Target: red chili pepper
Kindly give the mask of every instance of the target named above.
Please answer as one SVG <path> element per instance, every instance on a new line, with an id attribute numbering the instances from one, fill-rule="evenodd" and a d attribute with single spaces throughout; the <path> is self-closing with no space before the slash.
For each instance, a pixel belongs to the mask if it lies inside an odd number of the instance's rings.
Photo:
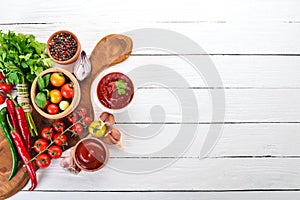
<path id="1" fill-rule="evenodd" d="M 8 111 L 10 115 L 10 117 L 12 124 L 13 128 L 18 132 L 20 132 L 18 124 L 18 121 L 16 117 L 16 112 L 14 103 L 11 99 L 7 99 L 6 102 Z M 23 139 L 24 143 L 26 139 L 27 138 L 23 135 L 22 135 Z"/>
<path id="2" fill-rule="evenodd" d="M 30 176 L 31 182 L 31 186 L 29 189 L 29 191 L 31 191 L 35 189 L 37 185 L 37 181 L 36 172 L 35 170 L 32 162 L 27 163 L 31 159 L 29 154 L 27 151 L 20 135 L 13 127 L 7 114 L 7 119 L 10 129 L 10 133 L 13 139 L 13 141 L 22 160 L 23 161 Z"/>
<path id="3" fill-rule="evenodd" d="M 30 132 L 27 120 L 26 119 L 25 113 L 22 107 L 13 99 L 11 95 L 8 95 L 8 96 L 13 103 L 15 107 L 15 116 L 11 116 L 12 120 L 13 121 L 17 120 L 19 126 L 18 126 L 22 135 L 26 148 L 27 146 L 27 150 L 29 153 L 31 149 L 30 142 Z M 15 128 L 15 125 L 14 127 L 17 131 L 18 129 Z"/>

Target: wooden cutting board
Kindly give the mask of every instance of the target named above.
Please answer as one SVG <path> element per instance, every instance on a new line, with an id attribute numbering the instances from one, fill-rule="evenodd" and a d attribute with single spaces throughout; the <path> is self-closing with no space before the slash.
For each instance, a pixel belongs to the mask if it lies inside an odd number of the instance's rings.
<path id="1" fill-rule="evenodd" d="M 132 41 L 129 37 L 122 35 L 116 34 L 112 34 L 107 36 L 100 40 L 96 46 L 91 54 L 90 59 L 92 67 L 92 71 L 90 76 L 86 79 L 80 82 L 81 94 L 81 100 L 78 108 L 83 107 L 87 108 L 90 115 L 93 118 L 94 111 L 93 110 L 90 92 L 91 85 L 93 81 L 97 76 L 101 72 L 107 68 L 123 61 L 129 57 L 133 46 Z M 18 170 L 15 176 L 9 182 L 8 179 L 11 169 L 12 158 L 8 144 L 3 135 L 0 128 L 0 195 L 0 199 L 5 199 L 15 194 L 23 188 L 29 180 L 29 176 L 25 168 L 22 167 L 23 163 L 19 162 L 18 166 Z M 39 133 L 43 127 L 49 124 L 50 125 L 53 121 L 47 119 L 40 116 L 37 112 L 33 111 L 32 115 L 36 124 Z M 85 132 L 82 137 L 71 137 L 71 133 L 66 133 L 68 140 L 68 145 L 66 149 L 70 148 L 76 144 L 81 138 L 86 136 L 89 133 Z M 33 150 L 31 156 L 37 155 Z M 32 138 L 32 144 L 36 139 L 37 138 Z"/>

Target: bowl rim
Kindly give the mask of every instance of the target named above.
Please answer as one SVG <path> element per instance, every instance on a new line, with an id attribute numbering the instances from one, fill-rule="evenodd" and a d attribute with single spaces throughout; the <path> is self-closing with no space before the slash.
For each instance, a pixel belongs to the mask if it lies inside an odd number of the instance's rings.
<path id="1" fill-rule="evenodd" d="M 46 45 L 46 50 L 48 54 L 49 57 L 55 62 L 62 65 L 67 65 L 72 63 L 76 61 L 78 58 L 81 52 L 81 45 L 79 40 L 75 34 L 70 31 L 66 30 L 61 30 L 54 32 L 48 39 Z M 50 52 L 49 45 L 49 44 L 53 37 L 60 33 L 67 33 L 71 35 L 76 41 L 77 43 L 77 48 L 76 52 L 73 57 L 68 60 L 64 61 L 59 61 L 53 58 L 53 57 Z"/>
<path id="2" fill-rule="evenodd" d="M 30 96 L 31 98 L 31 102 L 34 108 L 39 114 L 48 119 L 59 119 L 64 117 L 71 113 L 78 105 L 80 100 L 80 96 L 81 94 L 79 84 L 77 80 L 74 75 L 70 74 L 72 73 L 62 68 L 49 68 L 40 73 L 34 80 L 31 86 Z M 53 73 L 54 72 L 61 72 L 65 75 L 73 82 L 74 86 L 74 93 L 72 101 L 68 108 L 62 112 L 57 114 L 52 115 L 45 112 L 40 108 L 36 105 L 35 101 L 37 86 L 37 81 L 38 77 L 42 76 L 49 73 Z M 79 100 L 76 101 L 75 97 L 76 95 Z"/>
<path id="3" fill-rule="evenodd" d="M 130 77 L 124 72 L 114 69 L 111 68 L 111 69 L 104 70 L 103 72 L 99 73 L 92 83 L 90 92 L 91 94 L 92 100 L 95 104 L 97 106 L 102 110 L 107 112 L 116 114 L 119 113 L 123 112 L 129 109 L 132 104 L 133 104 L 135 97 L 136 88 L 134 83 Z M 120 73 L 128 77 L 130 80 L 133 86 L 134 93 L 132 98 L 129 104 L 128 103 L 125 107 L 118 109 L 114 109 L 108 108 L 101 103 L 98 98 L 97 91 L 98 85 L 100 81 L 101 81 L 103 77 L 112 73 Z"/>
<path id="4" fill-rule="evenodd" d="M 108 163 L 109 157 L 110 155 L 109 150 L 107 146 L 104 142 L 97 138 L 91 137 L 87 137 L 78 141 L 76 145 L 72 148 L 72 156 L 75 163 L 81 170 L 89 172 L 94 172 L 99 170 L 103 168 Z M 76 155 L 76 151 L 78 147 L 79 144 L 86 140 L 90 140 L 98 142 L 104 149 L 105 153 L 105 159 L 102 165 L 101 164 L 98 168 L 92 169 L 88 169 L 81 167 L 81 165 L 77 162 Z"/>

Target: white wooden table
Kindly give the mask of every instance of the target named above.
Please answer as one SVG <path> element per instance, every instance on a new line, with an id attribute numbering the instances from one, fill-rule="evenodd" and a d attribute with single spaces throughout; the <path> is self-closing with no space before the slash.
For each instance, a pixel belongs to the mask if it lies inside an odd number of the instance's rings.
<path id="1" fill-rule="evenodd" d="M 188 81 L 189 87 L 181 87 L 180 83 L 168 89 L 161 86 L 139 88 L 134 103 L 129 111 L 130 118 L 121 115 L 117 116 L 118 127 L 128 132 L 123 135 L 123 143 L 127 151 L 123 152 L 111 146 L 111 155 L 109 166 L 95 173 L 81 173 L 76 176 L 66 173 L 59 165 L 60 160 L 54 161 L 48 169 L 38 171 L 38 186 L 34 192 L 27 192 L 28 186 L 11 199 L 179 199 L 299 199 L 300 195 L 300 38 L 300 2 L 296 0 L 253 0 L 249 1 L 235 0 L 153 1 L 135 1 L 129 2 L 121 0 L 100 1 L 68 0 L 28 1 L 10 0 L 1 3 L 0 27 L 3 31 L 12 30 L 18 32 L 35 34 L 38 40 L 45 42 L 52 33 L 60 29 L 67 29 L 77 34 L 85 51 L 90 54 L 96 43 L 107 34 L 128 32 L 140 28 L 160 28 L 175 31 L 186 36 L 202 47 L 206 53 L 183 51 L 177 55 L 153 49 L 149 51 L 136 49 L 128 60 L 115 67 L 124 68 L 155 64 L 172 68 Z M 156 152 L 170 143 L 182 126 L 196 125 L 198 126 L 197 134 L 190 148 L 171 165 L 154 172 L 137 174 L 116 170 L 129 161 L 133 166 L 137 163 L 161 160 L 173 160 L 177 155 L 159 154 L 152 157 L 127 157 L 125 152 L 144 153 Z M 225 118 L 222 134 L 211 152 L 203 159 L 199 158 L 200 152 L 210 126 L 223 123 L 219 121 L 212 121 L 212 104 L 210 92 L 220 90 L 225 91 Z M 192 71 L 191 65 L 181 59 L 186 56 L 210 57 L 224 84 L 210 86 L 196 73 Z M 194 94 L 199 105 L 185 104 L 186 108 L 198 109 L 199 119 L 182 122 L 181 107 L 169 91 L 188 90 Z M 131 137 L 130 133 L 139 134 L 144 126 L 163 127 L 160 133 L 148 140 L 142 140 L 137 137 Z M 166 120 L 160 121 L 159 113 L 154 113 L 152 120 L 150 112 L 154 105 L 161 105 L 165 112 Z M 158 72 L 157 77 L 173 79 L 162 72 Z M 137 42 L 133 36 L 133 43 Z"/>

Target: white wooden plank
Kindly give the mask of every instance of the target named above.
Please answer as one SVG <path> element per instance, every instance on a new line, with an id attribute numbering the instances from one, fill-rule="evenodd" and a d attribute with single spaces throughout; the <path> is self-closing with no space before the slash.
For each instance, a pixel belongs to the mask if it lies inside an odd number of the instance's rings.
<path id="1" fill-rule="evenodd" d="M 208 85 L 205 78 L 202 73 L 205 66 L 200 65 L 196 67 L 193 66 L 185 60 L 185 56 L 132 56 L 124 62 L 113 67 L 115 71 L 123 71 L 134 77 L 137 83 L 144 83 L 149 77 L 155 77 L 155 79 L 168 82 L 170 87 L 177 87 L 184 88 L 185 86 L 182 82 L 178 81 L 178 78 L 170 75 L 169 71 L 174 71 L 186 81 L 189 87 L 213 87 L 254 88 L 289 88 L 300 87 L 300 67 L 300 57 L 294 56 L 208 56 L 194 55 L 187 58 L 196 58 L 203 62 L 207 59 L 211 59 L 222 80 L 223 84 L 219 84 L 215 83 Z M 154 85 L 148 84 L 144 86 L 155 86 L 159 87 L 162 85 Z M 157 65 L 162 67 L 154 67 Z M 144 70 L 136 70 L 141 68 Z"/>
<path id="2" fill-rule="evenodd" d="M 217 84 L 207 85 L 205 78 L 196 72 L 195 68 L 185 61 L 184 57 L 174 56 L 131 56 L 129 59 L 113 68 L 117 70 L 133 73 L 136 68 L 144 68 L 143 72 L 135 73 L 134 77 L 137 82 L 141 82 L 150 74 L 156 76 L 156 79 L 167 80 L 171 87 L 184 87 L 182 83 L 176 80 L 176 77 L 168 76 L 168 70 L 174 70 L 187 81 L 188 87 L 208 87 L 257 88 L 300 88 L 300 57 L 296 56 L 210 56 L 210 58 L 222 79 L 223 85 Z M 196 55 L 190 57 L 196 57 L 202 60 L 207 58 L 207 56 Z M 160 69 L 151 69 L 151 67 L 157 65 L 164 66 Z M 199 71 L 201 72 L 202 66 L 198 66 Z M 156 86 L 158 85 L 146 85 L 147 86 Z"/>
<path id="3" fill-rule="evenodd" d="M 53 192 L 37 191 L 31 192 L 21 191 L 16 195 L 9 199 L 17 199 L 30 200 L 38 198 L 42 195 L 44 200 L 48 200 L 56 199 L 58 196 L 60 200 L 68 200 L 70 199 L 79 200 L 83 199 L 90 200 L 97 198 L 105 200 L 117 199 L 128 200 L 138 200 L 142 199 L 153 200 L 161 199 L 168 200 L 177 200 L 181 199 L 198 200 L 231 200 L 235 199 L 244 200 L 271 200 L 269 199 L 276 200 L 288 199 L 291 200 L 299 200 L 300 194 L 298 191 L 287 192 L 289 191 L 265 192 L 266 191 L 260 192 L 109 192 L 111 193 L 103 192 Z"/>
<path id="4" fill-rule="evenodd" d="M 190 92 L 194 93 L 198 105 L 191 105 L 191 96 L 182 96 L 182 89 L 139 89 L 135 92 L 135 96 L 131 106 L 128 109 L 128 117 L 126 112 L 116 114 L 116 118 L 117 122 L 127 122 L 131 123 L 140 122 L 155 122 L 159 123 L 170 122 L 211 122 L 212 116 L 212 102 L 209 90 L 183 90 L 186 92 Z M 299 102 L 300 100 L 299 89 L 278 89 L 274 90 L 270 89 L 249 89 L 245 90 L 237 89 L 225 90 L 225 110 L 225 122 L 297 122 L 300 117 L 299 111 L 300 107 Z M 190 115 L 182 117 L 182 109 L 187 113 L 195 113 L 195 109 L 198 109 L 199 118 L 196 119 Z M 95 116 L 99 116 L 102 111 L 95 104 Z M 176 97 L 176 93 L 180 95 L 182 99 L 181 101 Z M 165 116 L 161 113 L 165 111 Z M 223 108 L 216 107 L 218 110 Z M 161 109 L 157 107 L 161 105 Z"/>
<path id="5" fill-rule="evenodd" d="M 213 157 L 246 156 L 296 156 L 300 155 L 300 136 L 298 133 L 300 129 L 300 124 L 226 124 L 223 128 L 222 133 L 220 137 L 212 151 L 207 157 Z M 152 156 L 148 154 L 160 151 L 168 145 L 176 147 L 173 141 L 179 133 L 180 127 L 189 125 L 174 125 L 154 125 L 156 130 L 161 130 L 157 134 L 153 133 L 153 137 L 146 139 L 139 138 L 133 136 L 142 136 L 145 130 L 138 128 L 134 125 L 116 125 L 116 127 L 120 129 L 122 134 L 122 143 L 126 151 L 121 151 L 118 147 L 109 145 L 110 153 L 110 157 L 127 157 Z M 191 141 L 187 142 L 191 145 L 182 156 L 185 157 L 198 157 L 203 143 L 208 133 L 210 125 L 198 125 L 198 131 L 194 133 L 190 132 L 184 133 L 187 135 L 186 139 Z M 175 152 L 162 152 L 156 156 L 163 157 L 176 157 L 181 156 Z M 194 139 L 188 139 L 192 134 L 196 134 Z M 66 151 L 65 156 L 70 155 Z"/>
<path id="6" fill-rule="evenodd" d="M 76 21 L 82 19 L 89 23 L 88 19 L 96 19 L 102 23 L 122 23 L 169 22 L 192 22 L 211 21 L 215 22 L 234 21 L 288 21 L 299 20 L 299 2 L 295 0 L 279 1 L 281 0 L 263 1 L 256 0 L 247 2 L 240 0 L 229 0 L 225 2 L 221 0 L 216 0 L 208 1 L 204 0 L 182 1 L 161 1 L 155 0 L 150 2 L 132 1 L 129 3 L 121 0 L 105 1 L 99 1 L 95 0 L 87 2 L 83 0 L 75 1 L 67 0 L 61 1 L 57 0 L 49 1 L 45 1 L 31 0 L 30 3 L 19 0 L 11 0 L 2 5 L 2 13 L 1 22 L 61 22 Z"/>
<path id="7" fill-rule="evenodd" d="M 197 159 L 180 159 L 172 165 L 152 173 L 147 173 L 133 174 L 146 166 L 150 170 L 161 165 L 161 159 L 127 159 L 110 159 L 108 165 L 100 171 L 93 173 L 86 173 L 82 172 L 77 176 L 66 173 L 63 169 L 59 167 L 59 161 L 54 161 L 49 168 L 38 171 L 38 178 L 39 184 L 36 189 L 38 190 L 57 191 L 74 191 L 78 190 L 91 191 L 116 191 L 165 190 L 236 190 L 259 189 L 295 189 L 299 188 L 300 172 L 299 173 L 300 159 L 285 159 L 281 158 L 275 159 L 205 159 L 201 160 Z M 120 172 L 115 170 L 116 168 L 121 169 L 125 169 L 133 173 Z M 27 191 L 29 184 L 25 188 Z"/>
<path id="8" fill-rule="evenodd" d="M 185 61 L 183 57 L 175 56 L 131 56 L 129 59 L 113 68 L 117 71 L 123 71 L 133 73 L 136 68 L 144 68 L 143 72 L 135 73 L 134 77 L 137 82 L 141 82 L 150 74 L 156 76 L 156 79 L 167 80 L 171 87 L 184 87 L 182 83 L 176 80 L 176 77 L 168 76 L 168 70 L 174 70 L 185 79 L 189 87 L 210 87 L 255 88 L 300 88 L 300 67 L 300 57 L 296 56 L 216 56 L 211 56 L 209 57 L 214 64 L 222 80 L 223 84 L 224 85 L 218 84 L 207 85 L 205 78 L 196 72 L 195 68 Z M 196 57 L 201 60 L 207 58 L 207 56 L 196 55 L 190 57 Z M 151 67 L 157 65 L 163 66 L 161 69 L 157 70 L 159 68 L 151 69 Z M 159 87 L 161 86 L 148 84 L 147 86 Z M 201 73 L 202 66 L 198 66 L 198 68 Z"/>
<path id="9" fill-rule="evenodd" d="M 75 33 L 78 37 L 82 44 L 82 48 L 88 53 L 91 53 L 93 48 L 100 39 L 106 35 L 113 33 L 122 33 L 141 28 L 152 28 L 165 29 L 182 34 L 193 41 L 201 47 L 204 51 L 199 51 L 186 45 L 185 48 L 178 48 L 175 53 L 188 54 L 202 53 L 215 54 L 299 54 L 300 50 L 300 40 L 298 36 L 300 32 L 300 23 L 280 23 L 276 22 L 266 23 L 260 22 L 244 23 L 240 22 L 218 23 L 185 24 L 177 23 L 146 23 L 138 24 L 116 23 L 103 24 L 96 19 L 86 21 L 77 19 L 73 22 L 48 24 L 44 25 L 27 24 L 6 26 L 0 25 L 1 29 L 5 31 L 12 29 L 18 32 L 32 33 L 37 35 L 40 41 L 46 41 L 52 33 L 60 29 L 67 29 Z M 151 34 L 143 34 L 138 37 L 138 34 L 132 32 L 131 36 L 135 44 L 154 39 Z M 155 49 L 151 51 L 135 51 L 132 53 L 158 53 L 167 54 L 168 52 Z M 177 41 L 180 47 L 183 43 L 173 36 L 168 35 L 165 37 L 170 38 L 171 42 Z"/>

